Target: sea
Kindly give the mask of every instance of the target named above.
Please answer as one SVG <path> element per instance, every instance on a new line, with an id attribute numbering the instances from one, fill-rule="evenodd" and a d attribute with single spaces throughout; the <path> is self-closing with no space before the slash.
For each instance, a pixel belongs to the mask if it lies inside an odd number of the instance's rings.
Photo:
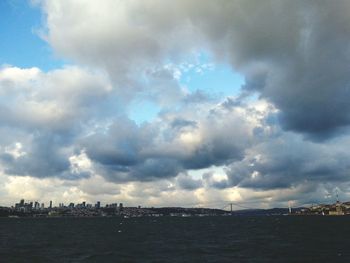
<path id="1" fill-rule="evenodd" d="M 350 262 L 350 217 L 346 216 L 235 216 L 215 217 L 166 217 L 120 218 L 116 217 L 102 218 L 0 218 L 0 262 L 136 262 L 298 262 Z"/>

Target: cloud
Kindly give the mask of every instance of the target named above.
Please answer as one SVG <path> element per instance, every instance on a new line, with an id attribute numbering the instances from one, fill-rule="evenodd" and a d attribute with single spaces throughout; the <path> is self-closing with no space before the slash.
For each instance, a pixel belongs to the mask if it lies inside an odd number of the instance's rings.
<path id="1" fill-rule="evenodd" d="M 51 71 L 45 73 L 36 68 L 24 69 L 9 66 L 5 67 L 0 70 L 0 90 L 2 97 L 0 106 L 1 108 L 0 118 L 2 125 L 7 125 L 13 127 L 24 128 L 30 130 L 36 129 L 49 130 L 53 132 L 67 132 L 71 131 L 77 120 L 81 120 L 92 117 L 89 115 L 95 111 L 97 105 L 98 109 L 106 100 L 107 96 L 111 95 L 110 84 L 103 75 L 76 67 L 68 67 Z M 107 118 L 108 111 L 104 110 L 103 114 Z"/>
<path id="2" fill-rule="evenodd" d="M 233 1 L 222 9 L 221 18 L 213 14 L 207 21 L 202 28 L 212 41 L 216 41 L 220 45 L 212 44 L 216 53 L 228 56 L 233 67 L 241 71 L 247 80 L 244 89 L 258 91 L 262 97 L 269 99 L 280 111 L 280 119 L 284 128 L 307 134 L 310 138 L 319 139 L 329 138 L 342 127 L 349 124 L 348 112 L 349 108 L 345 98 L 349 96 L 347 87 L 350 80 L 346 67 L 349 62 L 348 41 L 345 36 L 350 23 L 347 13 L 350 4 L 346 1 L 340 1 L 335 5 L 326 2 L 316 5 L 311 2 L 299 1 L 288 2 L 284 1 L 269 1 L 263 4 L 257 1 Z M 217 29 L 220 22 L 225 26 L 221 29 L 222 36 L 212 36 L 213 29 Z M 199 13 L 198 21 L 203 21 Z"/>
<path id="3" fill-rule="evenodd" d="M 272 0 L 262 3 L 258 1 L 187 1 L 157 1 L 103 1 L 103 3 L 87 3 L 83 1 L 64 2 L 60 1 L 44 1 L 42 5 L 47 17 L 47 40 L 59 54 L 81 63 L 103 68 L 125 89 L 141 88 L 134 75 L 165 63 L 204 49 L 213 54 L 218 61 L 230 63 L 234 69 L 243 74 L 246 80 L 245 90 L 258 91 L 261 96 L 273 102 L 280 110 L 280 119 L 285 129 L 304 133 L 314 139 L 328 138 L 341 128 L 349 124 L 348 112 L 350 107 L 346 99 L 349 95 L 348 87 L 349 79 L 348 65 L 350 60 L 347 35 L 350 27 L 350 21 L 347 11 L 350 3 L 338 0 L 336 4 L 324 2 L 315 4 L 311 1 L 295 1 L 291 2 Z"/>
<path id="4" fill-rule="evenodd" d="M 271 0 L 266 1 L 222 0 L 217 1 L 181 0 L 120 1 L 110 0 L 97 1 L 37 1 L 44 13 L 43 37 L 50 44 L 57 56 L 71 61 L 72 65 L 46 72 L 35 67 L 24 69 L 13 66 L 1 66 L 0 71 L 0 158 L 2 173 L 11 179 L 7 189 L 12 192 L 22 182 L 52 181 L 60 186 L 66 197 L 71 194 L 77 198 L 124 198 L 136 203 L 149 195 L 149 204 L 161 204 L 160 197 L 170 204 L 176 195 L 182 194 L 181 201 L 190 198 L 203 203 L 212 200 L 235 199 L 260 200 L 277 203 L 299 198 L 300 203 L 315 200 L 337 187 L 346 195 L 348 182 L 347 146 L 349 138 L 349 85 L 350 81 L 348 36 L 350 32 L 349 2 L 340 0 L 336 3 Z M 206 68 L 216 64 L 226 64 L 244 76 L 245 81 L 240 94 L 222 99 L 214 98 L 200 91 L 192 92 L 181 84 L 181 72 L 191 69 L 202 71 L 197 62 L 198 54 L 206 54 L 210 58 Z M 127 113 L 134 101 L 149 101 L 159 109 L 159 114 L 152 120 L 139 124 L 128 118 Z M 28 196 L 41 196 L 41 189 L 28 191 Z M 217 176 L 215 169 L 226 171 L 225 176 Z M 201 176 L 193 177 L 191 173 L 206 170 Z M 94 183 L 102 185 L 98 190 L 93 187 Z M 282 189 L 288 189 L 287 194 L 282 194 Z"/>
<path id="5" fill-rule="evenodd" d="M 264 113 L 258 109 L 253 110 L 254 106 L 228 108 L 221 104 L 213 104 L 208 110 L 207 105 L 197 105 L 197 109 L 184 107 L 176 113 L 172 112 L 161 115 L 158 120 L 138 126 L 132 121 L 126 118 L 117 119 L 105 130 L 93 134 L 81 139 L 80 146 L 91 160 L 98 165 L 100 173 L 110 180 L 119 181 L 138 180 L 145 181 L 178 176 L 179 172 L 184 172 L 189 169 L 200 169 L 212 166 L 228 165 L 233 161 L 242 159 L 246 148 L 253 144 L 255 129 L 260 128 L 262 134 L 267 133 L 262 126 L 262 122 Z M 265 105 L 264 111 L 269 112 Z"/>
<path id="6" fill-rule="evenodd" d="M 181 99 L 176 111 L 172 110 L 164 111 L 154 121 L 139 125 L 125 116 L 122 108 L 116 107 L 112 101 L 118 101 L 118 93 L 114 93 L 108 77 L 100 72 L 71 66 L 45 73 L 37 69 L 21 69 L 13 67 L 4 67 L 2 71 L 1 87 L 4 95 L 3 111 L 1 116 L 1 127 L 4 133 L 10 130 L 16 131 L 11 138 L 4 136 L 0 143 L 2 151 L 0 152 L 1 162 L 7 174 L 38 177 L 42 178 L 54 176 L 71 180 L 85 178 L 97 173 L 112 181 L 126 182 L 131 181 L 148 181 L 175 177 L 180 173 L 190 169 L 199 169 L 217 165 L 226 165 L 235 160 L 243 159 L 245 149 L 254 142 L 254 130 L 258 128 L 262 129 L 259 110 L 253 110 L 253 106 L 229 107 L 211 100 L 204 100 L 200 103 L 187 103 L 187 95 Z M 91 163 L 89 169 L 80 169 L 78 157 L 83 155 L 87 162 Z M 14 145 L 20 145 L 21 154 L 17 156 L 7 150 Z"/>
<path id="7" fill-rule="evenodd" d="M 6 174 L 27 175 L 37 177 L 61 176 L 74 178 L 88 176 L 83 173 L 74 175 L 70 173 L 71 164 L 69 158 L 74 155 L 74 147 L 75 139 L 83 133 L 93 129 L 83 125 L 84 121 L 93 123 L 97 118 L 102 121 L 98 111 L 99 107 L 107 108 L 105 101 L 110 92 L 110 86 L 108 80 L 102 75 L 92 73 L 76 67 L 69 67 L 45 73 L 36 68 L 24 69 L 8 66 L 0 69 L 0 90 L 1 96 L 0 131 L 1 136 L 0 143 L 0 158 Z M 7 149 L 19 144 L 20 148 L 17 151 L 17 155 Z M 108 111 L 103 111 L 104 118 L 108 118 Z M 18 153 L 21 149 L 21 154 Z"/>
<path id="8" fill-rule="evenodd" d="M 292 133 L 284 133 L 281 135 L 270 139 L 249 149 L 244 159 L 238 162 L 234 162 L 228 167 L 227 172 L 228 179 L 226 181 L 227 187 L 234 186 L 264 190 L 293 188 L 305 185 L 316 187 L 320 185 L 327 185 L 334 187 L 338 185 L 346 184 L 348 180 L 349 167 L 346 161 L 349 156 L 344 147 L 349 139 L 348 135 L 340 139 L 323 144 L 306 141 L 299 135 Z"/>
<path id="9" fill-rule="evenodd" d="M 197 180 L 185 174 L 182 174 L 177 177 L 177 183 L 181 189 L 190 190 L 194 190 L 203 187 L 203 185 L 202 181 L 197 179 Z"/>

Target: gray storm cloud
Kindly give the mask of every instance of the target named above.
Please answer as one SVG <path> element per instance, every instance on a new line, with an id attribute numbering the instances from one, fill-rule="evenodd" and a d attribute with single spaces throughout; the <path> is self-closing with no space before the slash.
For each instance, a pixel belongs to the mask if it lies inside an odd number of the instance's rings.
<path id="1" fill-rule="evenodd" d="M 203 108 L 203 106 L 197 107 L 197 113 L 193 112 L 195 109 L 192 104 L 190 112 L 184 110 L 175 114 L 164 115 L 160 120 L 138 126 L 132 121 L 125 118 L 118 119 L 109 127 L 108 132 L 96 133 L 81 140 L 81 147 L 85 149 L 87 154 L 90 158 L 103 166 L 105 176 L 111 180 L 121 181 L 136 180 L 152 180 L 164 177 L 173 177 L 189 169 L 200 169 L 207 168 L 213 165 L 224 165 L 243 158 L 245 148 L 250 146 L 254 140 L 254 129 L 258 126 L 252 121 L 245 120 L 249 116 L 254 119 L 254 115 L 244 108 L 238 109 L 234 108 L 227 110 L 224 106 L 220 105 L 208 110 Z M 183 115 L 196 121 L 186 120 Z"/>
<path id="2" fill-rule="evenodd" d="M 227 171 L 228 179 L 225 183 L 232 186 L 238 186 L 246 188 L 263 189 L 292 188 L 299 185 L 308 184 L 316 186 L 320 183 L 325 183 L 330 182 L 340 185 L 346 183 L 349 179 L 349 165 L 346 163 L 350 156 L 346 149 L 348 142 L 348 137 L 335 142 L 325 144 L 321 144 L 303 140 L 301 136 L 291 133 L 286 133 L 275 138 L 271 138 L 264 142 L 249 149 L 249 152 L 242 161 L 233 163 L 229 166 Z"/>

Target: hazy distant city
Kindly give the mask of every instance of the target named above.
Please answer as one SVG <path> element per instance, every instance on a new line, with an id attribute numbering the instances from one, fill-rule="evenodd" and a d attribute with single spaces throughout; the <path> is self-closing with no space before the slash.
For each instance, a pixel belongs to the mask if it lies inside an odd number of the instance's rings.
<path id="1" fill-rule="evenodd" d="M 149 217 L 172 216 L 180 217 L 201 216 L 218 216 L 241 215 L 311 215 L 334 216 L 350 215 L 350 202 L 337 202 L 333 204 L 318 204 L 306 207 L 288 208 L 258 209 L 248 209 L 232 210 L 234 203 L 230 203 L 226 207 L 230 207 L 229 211 L 221 209 L 205 208 L 191 207 L 193 208 L 177 207 L 130 207 L 126 206 L 122 203 L 113 203 L 102 205 L 100 200 L 93 204 L 85 202 L 77 203 L 72 202 L 67 205 L 60 203 L 56 205 L 51 201 L 47 204 L 36 201 L 34 202 L 31 201 L 27 202 L 22 198 L 19 202 L 10 207 L 0 207 L 0 217 L 89 217 L 109 217 L 113 216 L 130 217 Z"/>
<path id="2" fill-rule="evenodd" d="M 176 216 L 180 217 L 197 216 L 215 216 L 230 215 L 230 212 L 221 209 L 199 208 L 166 207 L 159 208 L 151 207 L 143 207 L 139 206 L 135 207 L 128 207 L 123 205 L 123 203 L 114 203 L 102 205 L 100 200 L 93 204 L 84 202 L 78 203 L 70 203 L 66 206 L 63 202 L 56 205 L 51 201 L 46 205 L 37 201 L 33 202 L 26 202 L 23 198 L 19 202 L 10 207 L 0 207 L 0 216 L 5 217 L 103 217 L 112 216 L 135 217 L 140 217 L 151 216 L 155 217 L 164 216 Z"/>

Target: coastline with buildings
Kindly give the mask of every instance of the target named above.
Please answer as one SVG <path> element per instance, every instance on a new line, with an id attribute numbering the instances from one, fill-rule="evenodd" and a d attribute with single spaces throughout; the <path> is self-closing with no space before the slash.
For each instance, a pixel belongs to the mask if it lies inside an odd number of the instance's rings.
<path id="1" fill-rule="evenodd" d="M 333 204 L 323 204 L 311 205 L 310 207 L 259 209 L 248 209 L 229 211 L 221 209 L 205 208 L 164 207 L 128 207 L 123 205 L 123 203 L 113 203 L 102 206 L 99 200 L 94 205 L 86 202 L 76 203 L 70 203 L 66 205 L 62 202 L 55 206 L 51 200 L 46 207 L 44 203 L 34 202 L 26 202 L 22 199 L 12 207 L 0 207 L 0 217 L 10 217 L 14 218 L 21 217 L 105 217 L 111 217 L 115 216 L 128 218 L 131 217 L 154 217 L 167 216 L 180 217 L 203 216 L 277 216 L 281 215 L 302 216 L 341 216 L 350 215 L 350 202 L 337 202 Z"/>
<path id="2" fill-rule="evenodd" d="M 225 210 L 206 208 L 193 208 L 171 207 L 164 207 L 160 208 L 150 207 L 143 207 L 139 206 L 135 207 L 126 207 L 121 203 L 113 203 L 102 206 L 100 201 L 98 201 L 94 204 L 90 204 L 85 202 L 77 203 L 70 203 L 67 205 L 60 203 L 56 206 L 54 206 L 51 200 L 46 207 L 44 203 L 34 202 L 26 202 L 22 199 L 12 207 L 0 207 L 0 217 L 80 217 L 110 217 L 114 216 L 125 217 L 146 217 L 175 216 L 179 217 L 200 216 L 213 216 L 230 215 L 231 213 Z"/>
<path id="3" fill-rule="evenodd" d="M 350 215 L 350 201 L 346 202 L 342 202 L 338 201 L 336 203 L 332 204 L 319 204 L 313 205 L 309 207 L 305 207 L 298 209 L 298 210 L 291 213 L 293 215 L 305 215 L 326 216 L 343 216 Z"/>

